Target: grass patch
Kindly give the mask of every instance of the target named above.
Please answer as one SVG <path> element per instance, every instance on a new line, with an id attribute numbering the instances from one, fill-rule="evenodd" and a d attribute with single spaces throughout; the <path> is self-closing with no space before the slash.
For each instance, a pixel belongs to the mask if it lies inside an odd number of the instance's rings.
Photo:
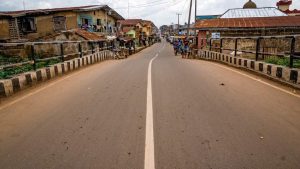
<path id="1" fill-rule="evenodd" d="M 31 64 L 26 64 L 24 65 L 23 65 L 11 68 L 5 68 L 2 70 L 0 70 L 0 79 L 8 79 L 12 77 L 13 76 L 23 73 L 31 71 L 33 71 L 33 65 Z M 36 68 L 38 69 L 50 66 L 62 62 L 58 59 L 53 59 L 49 60 L 36 63 Z M 10 58 L 9 63 L 8 60 L 2 60 L 4 61 L 0 63 L 2 64 L 3 63 L 7 64 L 11 63 L 9 64 L 24 62 L 27 60 L 16 58 Z M 1 62 L 1 58 L 0 56 L 0 60 Z"/>
<path id="2" fill-rule="evenodd" d="M 265 59 L 266 64 L 267 63 L 271 63 L 272 64 L 284 66 L 289 67 L 290 63 L 290 59 L 288 58 L 277 58 L 273 57 L 275 58 L 271 58 Z M 294 68 L 300 68 L 300 60 L 294 60 Z"/>

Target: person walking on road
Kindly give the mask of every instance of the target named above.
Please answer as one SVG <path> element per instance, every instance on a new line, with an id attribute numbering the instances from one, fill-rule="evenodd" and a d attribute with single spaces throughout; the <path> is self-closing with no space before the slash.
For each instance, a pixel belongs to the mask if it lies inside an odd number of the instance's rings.
<path id="1" fill-rule="evenodd" d="M 175 56 L 177 56 L 178 50 L 178 41 L 174 41 L 173 44 L 174 52 Z"/>

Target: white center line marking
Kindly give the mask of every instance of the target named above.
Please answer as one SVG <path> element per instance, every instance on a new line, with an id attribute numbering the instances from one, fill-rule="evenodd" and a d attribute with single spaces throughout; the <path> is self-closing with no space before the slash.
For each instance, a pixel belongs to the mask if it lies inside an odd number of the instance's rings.
<path id="1" fill-rule="evenodd" d="M 155 165 L 154 148 L 154 136 L 153 117 L 153 108 L 152 89 L 152 63 L 158 56 L 158 54 L 156 54 L 156 56 L 150 61 L 148 69 L 148 73 L 147 92 L 147 105 L 146 124 L 146 130 L 145 149 L 145 154 L 144 165 L 144 169 L 155 169 Z"/>

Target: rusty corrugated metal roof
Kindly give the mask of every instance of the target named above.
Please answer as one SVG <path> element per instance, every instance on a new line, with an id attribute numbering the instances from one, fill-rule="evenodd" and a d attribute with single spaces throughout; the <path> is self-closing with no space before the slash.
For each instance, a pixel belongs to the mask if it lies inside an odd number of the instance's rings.
<path id="1" fill-rule="evenodd" d="M 112 16 L 118 20 L 120 20 L 124 19 L 121 15 L 107 5 L 91 5 L 87 6 L 69 7 L 59 8 L 41 9 L 30 10 L 12 11 L 0 11 L 0 16 L 4 16 L 5 17 L 9 16 L 12 17 L 16 17 L 26 15 L 43 14 L 47 14 L 53 12 L 73 11 L 78 11 L 76 12 L 85 11 L 91 11 L 101 9 L 101 10 L 110 11 L 112 12 Z"/>
<path id="2" fill-rule="evenodd" d="M 221 28 L 265 28 L 286 27 L 300 27 L 300 16 L 282 16 L 278 17 L 266 17 L 246 18 L 222 18 L 207 20 L 203 20 L 197 21 L 196 25 L 195 26 L 196 29 L 200 29 Z"/>
<path id="3" fill-rule="evenodd" d="M 121 20 L 117 21 L 122 25 L 125 26 L 135 26 L 140 23 L 141 25 L 143 21 L 142 19 L 126 19 L 125 20 Z"/>
<path id="4" fill-rule="evenodd" d="M 96 5 L 88 5 L 90 6 L 86 6 L 72 7 L 59 8 L 43 9 L 28 10 L 12 11 L 0 11 L 0 14 L 9 15 L 13 15 L 28 14 L 44 12 L 55 12 L 62 11 L 77 10 L 82 8 L 86 8 L 98 6 Z"/>
<path id="5" fill-rule="evenodd" d="M 80 29 L 76 29 L 74 30 L 73 30 L 76 34 L 82 37 L 87 40 L 94 40 L 96 41 L 101 40 L 105 40 L 105 38 L 101 36 L 98 35 L 98 34 L 91 32 L 85 31 L 87 30 Z"/>
<path id="6" fill-rule="evenodd" d="M 130 27 L 124 27 L 123 30 L 124 33 L 126 33 L 132 30 L 134 30 L 134 28 Z"/>

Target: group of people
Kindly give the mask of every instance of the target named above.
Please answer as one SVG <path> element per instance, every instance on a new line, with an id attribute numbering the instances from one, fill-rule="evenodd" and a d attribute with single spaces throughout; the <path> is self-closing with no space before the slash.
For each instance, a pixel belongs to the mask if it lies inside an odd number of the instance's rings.
<path id="1" fill-rule="evenodd" d="M 178 53 L 181 53 L 182 57 L 183 58 L 187 58 L 189 54 L 190 49 L 189 42 L 190 41 L 186 40 L 178 39 L 180 40 L 176 40 L 173 42 L 174 52 L 176 57 Z"/>

